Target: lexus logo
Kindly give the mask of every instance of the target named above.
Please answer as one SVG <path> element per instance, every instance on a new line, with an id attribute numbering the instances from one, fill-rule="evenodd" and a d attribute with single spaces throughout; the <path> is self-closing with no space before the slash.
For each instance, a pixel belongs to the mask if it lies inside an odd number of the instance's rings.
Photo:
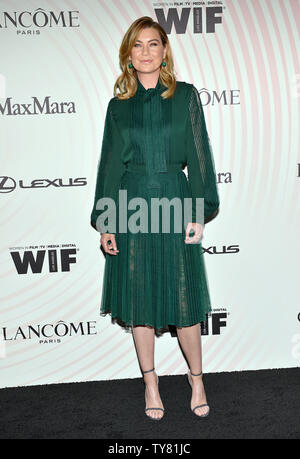
<path id="1" fill-rule="evenodd" d="M 0 193 L 8 193 L 12 191 L 16 188 L 16 182 L 13 178 L 5 176 L 0 176 Z"/>
<path id="2" fill-rule="evenodd" d="M 37 189 L 46 188 L 52 185 L 57 188 L 73 187 L 78 186 L 86 186 L 87 182 L 86 178 L 82 177 L 74 178 L 70 178 L 65 181 L 61 178 L 51 179 L 36 179 L 32 180 L 30 184 L 25 184 L 23 180 L 18 181 L 19 188 L 28 189 L 32 189 L 36 188 Z M 6 176 L 0 176 L 0 193 L 8 193 L 16 189 L 17 182 L 13 178 Z"/>

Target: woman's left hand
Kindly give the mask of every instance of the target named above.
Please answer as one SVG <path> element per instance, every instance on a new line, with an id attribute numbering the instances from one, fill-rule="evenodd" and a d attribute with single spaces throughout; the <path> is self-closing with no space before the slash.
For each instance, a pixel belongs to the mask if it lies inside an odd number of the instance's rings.
<path id="1" fill-rule="evenodd" d="M 200 243 L 200 240 L 203 234 L 204 225 L 202 225 L 199 223 L 188 223 L 186 228 L 185 237 L 185 243 L 192 243 L 190 244 Z M 194 230 L 194 235 L 190 237 L 189 238 L 189 234 L 192 229 Z"/>

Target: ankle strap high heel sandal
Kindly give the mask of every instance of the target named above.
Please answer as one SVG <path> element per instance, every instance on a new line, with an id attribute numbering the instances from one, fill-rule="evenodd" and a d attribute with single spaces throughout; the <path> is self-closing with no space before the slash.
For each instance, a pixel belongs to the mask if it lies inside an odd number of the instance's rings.
<path id="1" fill-rule="evenodd" d="M 145 409 L 145 414 L 147 411 L 154 410 L 160 410 L 164 412 L 165 410 L 162 408 L 158 407 L 154 407 L 150 408 L 150 407 Z M 161 420 L 163 416 L 155 418 L 155 417 L 146 414 L 147 417 L 153 420 L 157 421 Z M 142 370 L 142 373 L 145 374 L 154 371 L 155 368 L 153 368 L 153 369 L 145 371 Z M 157 385 L 159 385 L 159 382 L 158 375 L 156 375 L 157 377 Z M 145 385 L 145 382 L 144 383 Z"/>
<path id="2" fill-rule="evenodd" d="M 202 418 L 208 417 L 210 410 L 208 403 L 204 404 L 197 405 L 191 409 L 196 416 Z M 199 408 L 203 407 L 206 406 L 209 408 L 207 412 L 208 413 L 206 413 L 202 415 L 197 415 L 195 412 L 196 409 Z M 194 374 L 189 370 L 188 374 L 187 372 L 188 381 L 192 389 L 192 383 L 190 377 L 190 375 L 195 376 L 200 376 L 202 375 L 202 371 L 198 374 Z"/>

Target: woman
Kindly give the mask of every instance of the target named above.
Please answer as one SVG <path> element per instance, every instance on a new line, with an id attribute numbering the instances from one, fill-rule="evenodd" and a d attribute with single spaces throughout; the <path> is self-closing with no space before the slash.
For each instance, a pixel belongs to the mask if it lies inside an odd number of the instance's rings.
<path id="1" fill-rule="evenodd" d="M 114 86 L 114 96 L 108 103 L 91 220 L 91 225 L 101 233 L 101 243 L 106 255 L 100 314 L 104 316 L 108 314 L 133 334 L 139 361 L 144 377 L 145 389 L 146 413 L 151 419 L 160 420 L 164 414 L 164 407 L 158 390 L 158 378 L 154 370 L 154 332 L 158 334 L 168 329 L 168 325 L 175 325 L 180 343 L 189 364 L 188 380 L 192 389 L 191 408 L 198 417 L 206 417 L 209 411 L 202 379 L 201 322 L 212 312 L 201 243 L 204 224 L 215 216 L 219 207 L 219 201 L 213 157 L 201 103 L 198 92 L 192 84 L 177 81 L 174 74 L 172 54 L 167 35 L 158 23 L 146 16 L 138 19 L 130 26 L 123 39 L 120 49 L 120 63 L 122 71 Z M 145 229 L 145 221 L 157 222 L 151 212 L 152 198 L 176 199 L 177 208 L 170 206 L 169 229 L 165 231 L 161 208 L 156 229 Z M 130 200 L 140 198 L 138 206 L 128 206 L 124 228 L 124 199 Z M 184 215 L 184 199 L 187 203 L 189 219 Z M 182 169 L 187 165 L 188 179 Z M 101 198 L 111 198 L 116 205 L 109 205 L 112 201 Z M 205 203 L 200 212 L 199 201 Z"/>

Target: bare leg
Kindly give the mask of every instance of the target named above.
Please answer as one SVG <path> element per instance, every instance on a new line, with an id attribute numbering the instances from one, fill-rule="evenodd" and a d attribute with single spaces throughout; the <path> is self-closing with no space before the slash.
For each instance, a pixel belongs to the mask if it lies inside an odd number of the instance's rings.
<path id="1" fill-rule="evenodd" d="M 142 371 L 151 370 L 154 366 L 154 328 L 147 326 L 133 326 L 133 335 L 138 357 Z M 160 396 L 157 384 L 157 379 L 156 372 L 152 371 L 143 375 L 146 387 L 145 392 L 146 408 L 151 407 L 157 407 L 164 408 Z M 160 410 L 149 410 L 145 414 L 159 418 L 165 414 Z"/>
<path id="2" fill-rule="evenodd" d="M 202 362 L 201 329 L 199 323 L 192 326 L 179 328 L 177 326 L 177 332 L 180 344 L 188 362 L 191 372 L 198 375 L 202 370 Z M 191 376 L 192 384 L 192 389 L 191 408 L 197 405 L 207 403 L 206 396 L 202 379 L 202 376 Z M 207 406 L 198 408 L 195 410 L 195 414 L 200 415 L 206 414 L 209 409 Z"/>

